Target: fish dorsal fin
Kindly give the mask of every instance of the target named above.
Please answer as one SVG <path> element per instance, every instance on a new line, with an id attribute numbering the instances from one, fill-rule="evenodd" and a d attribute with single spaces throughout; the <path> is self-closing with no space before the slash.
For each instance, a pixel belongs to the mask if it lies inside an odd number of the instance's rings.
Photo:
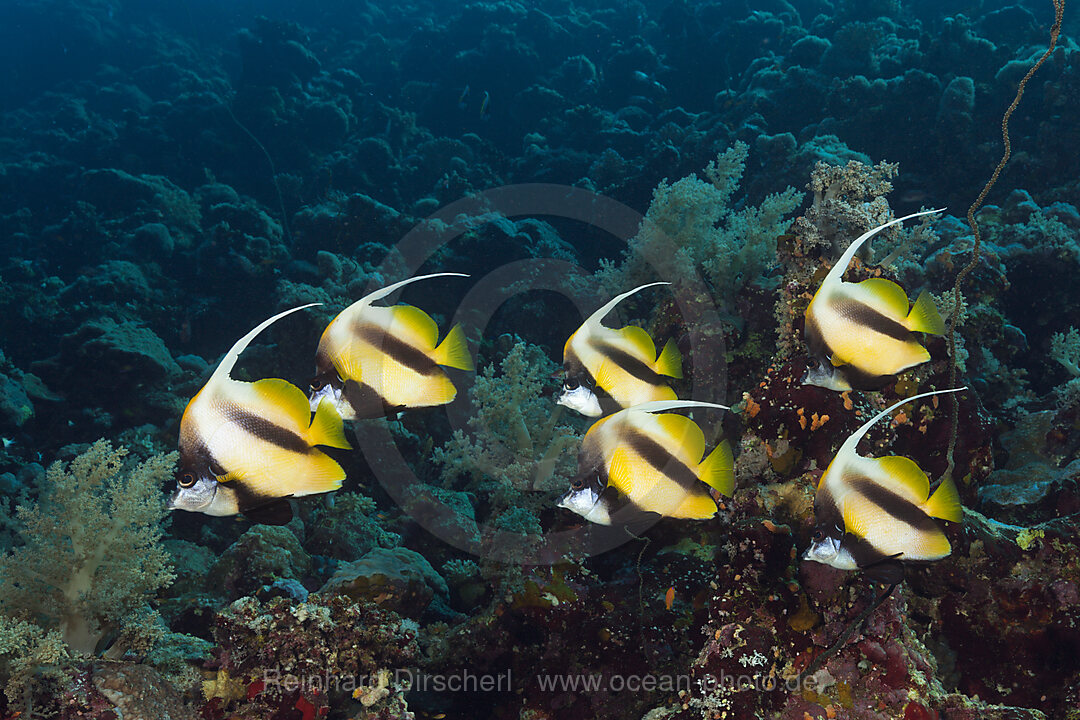
<path id="1" fill-rule="evenodd" d="M 300 388 L 285 380 L 276 378 L 267 378 L 252 382 L 251 387 L 261 401 L 273 406 L 284 412 L 294 424 L 294 428 L 304 429 L 308 426 L 311 413 L 309 400 Z"/>
<path id="2" fill-rule="evenodd" d="M 391 326 L 387 329 L 393 332 L 393 324 L 399 324 L 423 344 L 425 351 L 430 351 L 435 348 L 438 338 L 438 327 L 434 320 L 423 310 L 412 305 L 402 304 L 388 308 L 392 316 Z"/>
<path id="3" fill-rule="evenodd" d="M 856 448 L 859 442 L 872 426 L 898 408 L 910 402 L 932 396 L 962 391 L 968 388 L 964 387 L 933 391 L 919 394 L 898 401 L 873 417 L 851 435 L 843 444 L 837 454 L 838 459 L 841 455 L 850 456 L 857 455 Z"/>
<path id="4" fill-rule="evenodd" d="M 907 316 L 906 326 L 909 330 L 936 335 L 945 335 L 945 324 L 929 292 L 924 290 L 919 295 Z"/>
<path id="5" fill-rule="evenodd" d="M 926 499 L 929 494 L 929 479 L 919 466 L 909 458 L 902 456 L 889 456 L 881 458 L 870 459 L 884 475 L 888 477 L 888 481 L 904 489 L 914 504 L 921 505 Z"/>
<path id="6" fill-rule="evenodd" d="M 869 230 L 852 242 L 829 272 L 822 284 L 823 288 L 826 284 L 835 284 L 840 282 L 845 271 L 860 247 L 868 240 L 880 231 L 909 219 L 925 215 L 942 212 L 944 208 L 915 213 L 893 220 Z"/>
<path id="7" fill-rule="evenodd" d="M 230 378 L 230 374 L 240 355 L 255 337 L 261 333 L 264 329 L 278 320 L 294 312 L 311 307 L 320 305 L 323 303 L 311 303 L 292 308 L 277 314 L 265 320 L 236 342 L 225 355 L 214 372 L 207 384 Z"/>
<path id="8" fill-rule="evenodd" d="M 906 293 L 896 282 L 883 278 L 871 278 L 855 284 L 858 289 L 871 296 L 867 303 L 898 321 L 903 321 L 909 314 L 909 301 Z"/>
<path id="9" fill-rule="evenodd" d="M 664 281 L 659 281 L 645 284 L 617 296 L 593 313 L 583 324 L 587 325 L 600 326 L 604 317 L 618 304 L 623 300 L 646 288 L 662 285 L 668 285 L 671 283 Z"/>
<path id="10" fill-rule="evenodd" d="M 659 357 L 656 362 L 656 373 L 677 379 L 683 379 L 682 364 L 682 356 L 674 339 L 669 339 L 665 345 Z"/>
<path id="11" fill-rule="evenodd" d="M 415 282 L 427 279 L 444 276 L 469 277 L 469 274 L 450 272 L 442 272 L 408 278 L 372 292 L 355 302 L 350 308 L 354 307 L 358 309 L 388 296 L 398 289 Z"/>
<path id="12" fill-rule="evenodd" d="M 925 507 L 927 514 L 933 517 L 953 522 L 961 522 L 963 517 L 963 511 L 958 492 L 956 486 L 951 477 L 946 477 L 928 500 Z"/>
<path id="13" fill-rule="evenodd" d="M 645 330 L 637 326 L 629 325 L 617 330 L 612 331 L 620 340 L 628 345 L 636 355 L 649 365 L 654 364 L 657 356 L 655 345 Z"/>
<path id="14" fill-rule="evenodd" d="M 664 400 L 652 401 L 635 405 L 627 410 L 639 411 L 652 413 L 663 412 L 670 410 L 686 408 L 712 408 L 726 410 L 731 410 L 726 406 L 709 402 L 675 399 L 677 400 Z"/>
<path id="15" fill-rule="evenodd" d="M 705 444 L 704 433 L 698 425 L 685 416 L 670 413 L 651 416 L 652 420 L 665 436 L 668 442 L 677 443 L 681 448 L 682 452 L 689 461 L 693 465 L 700 463 L 704 454 Z M 664 441 L 660 442 L 672 452 L 676 451 Z"/>

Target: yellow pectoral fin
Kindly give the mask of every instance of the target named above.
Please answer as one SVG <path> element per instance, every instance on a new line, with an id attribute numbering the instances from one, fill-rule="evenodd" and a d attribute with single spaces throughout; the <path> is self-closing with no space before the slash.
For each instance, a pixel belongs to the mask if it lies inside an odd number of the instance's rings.
<path id="1" fill-rule="evenodd" d="M 723 495 L 729 497 L 733 495 L 735 478 L 734 471 L 733 455 L 731 444 L 725 439 L 712 451 L 698 467 L 698 476 L 704 483 L 713 488 Z"/>
<path id="2" fill-rule="evenodd" d="M 887 456 L 879 458 L 866 458 L 864 462 L 873 463 L 882 475 L 873 479 L 888 488 L 898 492 L 914 504 L 921 505 L 929 493 L 929 481 L 927 476 L 915 462 L 905 456 Z"/>
<path id="3" fill-rule="evenodd" d="M 610 394 L 615 386 L 617 381 L 617 368 L 616 364 L 604 358 L 592 373 L 597 387 L 599 387 Z"/>
<path id="4" fill-rule="evenodd" d="M 463 329 L 460 325 L 455 325 L 448 333 L 441 344 L 434 349 L 432 358 L 436 364 L 472 372 L 474 365 Z"/>
<path id="5" fill-rule="evenodd" d="M 235 483 L 233 482 L 242 483 L 246 475 L 238 471 L 237 470 L 227 471 L 225 475 L 217 476 L 216 477 L 217 482 L 224 484 Z"/>
<path id="6" fill-rule="evenodd" d="M 344 380 L 351 380 L 359 383 L 364 381 L 364 353 L 365 345 L 351 340 L 333 353 L 330 358 L 333 365 L 339 376 Z"/>
<path id="7" fill-rule="evenodd" d="M 678 379 L 683 378 L 682 367 L 682 356 L 674 339 L 669 339 L 656 362 L 656 373 Z"/>
<path id="8" fill-rule="evenodd" d="M 642 485 L 638 477 L 637 467 L 640 463 L 640 459 L 627 449 L 622 447 L 616 447 L 609 453 L 608 468 L 608 484 L 619 490 L 623 495 L 632 498 L 641 491 Z"/>
<path id="9" fill-rule="evenodd" d="M 853 293 L 855 301 L 861 301 L 895 320 L 901 320 L 908 315 L 909 303 L 906 293 L 899 285 L 892 281 L 884 278 L 870 278 L 854 285 L 855 292 Z"/>
<path id="10" fill-rule="evenodd" d="M 848 498 L 843 502 L 842 513 L 845 532 L 865 540 L 871 527 L 871 519 L 870 508 L 866 507 L 867 503 L 856 502 L 853 498 Z"/>
<path id="11" fill-rule="evenodd" d="M 924 510 L 932 517 L 954 522 L 961 522 L 963 517 L 962 507 L 956 486 L 951 477 L 946 477 L 925 504 Z"/>
<path id="12" fill-rule="evenodd" d="M 302 428 L 307 427 L 310 416 L 310 404 L 307 397 L 301 389 L 285 380 L 274 378 L 267 378 L 252 383 L 251 388 L 258 402 L 267 404 L 279 410 L 293 422 L 293 427 Z"/>
<path id="13" fill-rule="evenodd" d="M 306 434 L 308 442 L 312 445 L 322 445 L 342 449 L 352 449 L 344 434 L 343 421 L 333 402 L 324 397 L 319 403 Z"/>
<path id="14" fill-rule="evenodd" d="M 928 291 L 923 291 L 916 300 L 907 317 L 905 325 L 909 330 L 942 336 L 945 332 L 945 324 Z"/>

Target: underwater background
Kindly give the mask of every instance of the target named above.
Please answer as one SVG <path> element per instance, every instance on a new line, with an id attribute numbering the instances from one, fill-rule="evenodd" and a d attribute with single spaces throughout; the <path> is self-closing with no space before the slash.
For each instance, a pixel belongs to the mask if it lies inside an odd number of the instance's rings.
<path id="1" fill-rule="evenodd" d="M 0 589 L 0 718 L 172 718 L 306 720 L 317 718 L 905 718 L 1080 718 L 1080 123 L 1080 24 L 1072 8 L 1041 1 L 782 0 L 753 2 L 559 0 L 484 2 L 2 0 L 0 7 Z M 306 389 L 323 327 L 365 293 L 415 274 L 469 273 L 410 285 L 400 297 L 432 314 L 442 332 L 460 322 L 477 371 L 450 371 L 458 397 L 448 405 L 347 424 L 353 450 L 328 450 L 347 473 L 341 492 L 296 499 L 287 525 L 168 510 L 181 417 L 228 347 L 262 320 L 298 304 L 323 303 L 279 321 L 241 356 L 236 379 L 283 378 Z M 616 295 L 653 280 L 672 283 L 622 303 L 611 327 L 637 323 L 660 345 L 673 338 L 684 356 L 677 397 L 726 404 L 733 412 L 694 413 L 711 448 L 723 436 L 734 447 L 736 489 L 711 520 L 663 519 L 640 532 L 594 524 L 556 505 L 575 475 L 577 450 L 592 422 L 556 405 L 565 342 L 589 314 Z M 867 418 L 906 396 L 965 385 L 965 392 L 910 404 L 867 434 L 863 454 L 909 456 L 932 480 L 956 479 L 964 522 L 947 524 L 948 557 L 906 567 L 904 581 L 862 622 L 879 589 L 863 574 L 802 560 L 815 524 L 815 488 L 838 448 Z M 887 278 L 933 298 L 950 331 L 924 340 L 931 358 L 871 392 L 829 390 L 800 382 L 812 361 L 803 335 L 806 308 L 830 267 L 855 237 L 894 218 L 936 207 L 945 212 L 888 228 L 852 263 L 848 279 Z M 967 219 L 1004 153 L 1003 117 L 1011 157 Z"/>

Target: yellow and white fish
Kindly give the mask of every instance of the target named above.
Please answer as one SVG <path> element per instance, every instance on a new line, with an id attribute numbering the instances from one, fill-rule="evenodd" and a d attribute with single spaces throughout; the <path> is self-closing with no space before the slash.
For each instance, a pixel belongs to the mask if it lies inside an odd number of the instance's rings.
<path id="1" fill-rule="evenodd" d="M 733 454 L 729 441 L 723 441 L 703 460 L 705 445 L 704 434 L 698 425 L 686 417 L 663 411 L 693 407 L 729 409 L 724 406 L 705 402 L 672 400 L 645 403 L 610 415 L 594 423 L 584 437 L 578 458 L 578 472 L 569 490 L 557 504 L 580 515 L 591 522 L 603 525 L 629 524 L 646 512 L 681 519 L 708 519 L 717 512 L 717 505 L 710 493 L 710 488 L 730 497 L 734 488 Z"/>
<path id="2" fill-rule="evenodd" d="M 373 292 L 349 306 L 332 320 L 321 336 L 316 357 L 316 376 L 311 382 L 310 403 L 314 409 L 322 399 L 331 400 L 344 420 L 381 417 L 406 409 L 437 406 L 451 402 L 456 396 L 456 388 L 441 366 L 472 371 L 473 363 L 461 326 L 454 326 L 439 344 L 437 324 L 427 313 L 411 305 L 376 306 L 372 303 L 413 282 L 440 276 L 469 277 L 460 273 L 436 273 L 407 279 Z"/>
<path id="3" fill-rule="evenodd" d="M 931 357 L 914 333 L 920 332 L 936 335 L 944 334 L 944 323 L 929 294 L 923 291 L 910 308 L 907 295 L 898 284 L 883 278 L 871 278 L 858 283 L 844 282 L 842 277 L 848 265 L 861 246 L 878 232 L 908 219 L 942 211 L 932 210 L 912 214 L 889 222 L 868 231 L 855 240 L 831 269 L 807 308 L 805 318 L 805 335 L 812 354 L 820 365 L 806 373 L 803 383 L 840 391 L 855 389 L 872 390 L 884 386 L 898 373 L 928 361 Z"/>
<path id="4" fill-rule="evenodd" d="M 259 333 L 280 318 L 319 303 L 314 303 L 286 310 L 264 321 L 233 345 L 202 389 L 190 400 L 180 422 L 179 445 L 180 458 L 176 492 L 171 499 L 170 508 L 221 516 L 243 513 L 256 521 L 285 522 L 292 516 L 286 498 L 338 490 L 346 474 L 339 464 L 315 446 L 349 449 L 341 419 L 331 403 L 319 404 L 313 418 L 307 398 L 301 389 L 282 379 L 269 378 L 253 382 L 238 381 L 229 376 L 239 356 Z"/>
<path id="5" fill-rule="evenodd" d="M 682 378 L 682 357 L 674 341 L 669 340 L 658 358 L 654 343 L 645 330 L 636 326 L 628 326 L 615 330 L 602 325 L 603 318 L 621 301 L 646 288 L 671 283 L 653 282 L 639 287 L 616 297 L 592 314 L 565 343 L 563 360 L 565 377 L 558 403 L 589 417 L 598 417 L 604 413 L 594 388 L 601 388 L 623 409 L 646 402 L 676 399 L 676 394 L 666 383 L 665 377 Z"/>
<path id="6" fill-rule="evenodd" d="M 927 476 L 914 461 L 901 455 L 870 459 L 855 452 L 859 442 L 873 425 L 906 403 L 931 396 L 965 390 L 957 388 L 920 394 L 897 402 L 868 421 L 845 441 L 819 481 L 815 499 L 816 528 L 811 545 L 804 555 L 805 559 L 848 570 L 862 569 L 876 579 L 890 583 L 899 582 L 903 574 L 901 561 L 926 561 L 940 559 L 950 554 L 951 546 L 935 518 L 955 522 L 962 521 L 962 510 L 956 487 L 951 478 L 946 477 L 931 495 Z"/>

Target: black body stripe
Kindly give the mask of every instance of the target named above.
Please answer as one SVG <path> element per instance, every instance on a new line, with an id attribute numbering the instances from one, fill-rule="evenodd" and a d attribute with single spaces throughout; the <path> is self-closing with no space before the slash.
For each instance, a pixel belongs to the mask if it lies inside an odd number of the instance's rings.
<path id="1" fill-rule="evenodd" d="M 380 328 L 368 325 L 363 325 L 358 328 L 358 334 L 360 338 L 396 362 L 422 375 L 428 376 L 436 374 L 439 370 L 438 365 L 422 351 L 392 335 L 386 333 Z"/>
<path id="2" fill-rule="evenodd" d="M 925 533 L 941 532 L 935 521 L 920 508 L 906 499 L 868 478 L 860 477 L 849 478 L 845 476 L 844 481 L 850 484 L 853 490 L 860 493 L 895 519 L 913 527 L 920 532 Z"/>
<path id="3" fill-rule="evenodd" d="M 607 343 L 599 342 L 594 345 L 596 350 L 612 360 L 634 378 L 655 385 L 664 384 L 664 378 L 643 362 L 622 350 Z"/>
<path id="4" fill-rule="evenodd" d="M 804 335 L 808 346 L 813 356 L 828 362 L 828 357 L 831 353 L 821 334 L 816 321 L 812 315 L 807 315 L 805 319 L 804 328 Z"/>
<path id="5" fill-rule="evenodd" d="M 401 410 L 404 406 L 391 404 L 370 386 L 350 379 L 345 381 L 342 392 L 344 398 L 352 408 L 358 419 L 371 419 L 389 416 Z"/>
<path id="6" fill-rule="evenodd" d="M 249 487 L 242 482 L 233 481 L 221 485 L 232 491 L 235 495 L 237 506 L 240 513 L 244 513 L 250 509 L 264 505 L 278 498 L 274 495 L 262 495 L 252 491 Z M 292 497 L 290 494 L 281 497 Z"/>
<path id="7" fill-rule="evenodd" d="M 700 481 L 694 471 L 673 455 L 665 448 L 651 438 L 637 430 L 632 429 L 628 432 L 625 440 L 629 446 L 652 466 L 688 492 L 694 494 L 700 494 Z"/>
<path id="8" fill-rule="evenodd" d="M 846 301 L 835 304 L 836 311 L 852 321 L 874 332 L 884 335 L 902 342 L 906 342 L 912 339 L 912 333 L 902 325 L 872 308 L 861 303 Z"/>
<path id="9" fill-rule="evenodd" d="M 242 408 L 230 407 L 224 413 L 225 419 L 236 424 L 246 432 L 259 439 L 288 451 L 300 454 L 307 454 L 313 449 L 304 438 L 292 430 L 279 426 Z"/>
<path id="10" fill-rule="evenodd" d="M 849 384 L 853 390 L 874 391 L 879 390 L 897 377 L 893 375 L 874 375 L 863 371 L 854 365 L 848 365 L 836 366 L 832 369 Z"/>
<path id="11" fill-rule="evenodd" d="M 879 550 L 866 540 L 849 533 L 845 533 L 841 541 L 841 547 L 849 553 L 859 568 L 864 568 L 881 562 L 889 556 Z"/>

